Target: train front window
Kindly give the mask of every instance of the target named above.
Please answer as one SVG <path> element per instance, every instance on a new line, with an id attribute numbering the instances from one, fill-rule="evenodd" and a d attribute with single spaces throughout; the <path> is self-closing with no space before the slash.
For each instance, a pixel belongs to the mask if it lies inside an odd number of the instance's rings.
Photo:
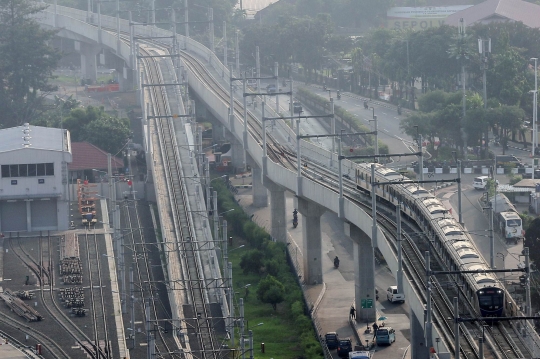
<path id="1" fill-rule="evenodd" d="M 479 295 L 479 305 L 482 307 L 488 307 L 494 305 L 493 302 L 493 297 L 489 295 Z"/>
<path id="2" fill-rule="evenodd" d="M 507 227 L 517 227 L 521 226 L 521 219 L 510 219 L 506 221 Z"/>

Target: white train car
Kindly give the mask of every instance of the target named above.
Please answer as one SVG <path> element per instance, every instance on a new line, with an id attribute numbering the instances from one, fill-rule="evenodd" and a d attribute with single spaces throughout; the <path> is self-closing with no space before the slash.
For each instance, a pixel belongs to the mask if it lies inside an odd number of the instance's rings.
<path id="1" fill-rule="evenodd" d="M 379 201 L 395 206 L 399 203 L 403 203 L 402 212 L 414 221 L 426 234 L 431 239 L 436 252 L 445 263 L 449 270 L 488 270 L 489 266 L 486 261 L 476 247 L 470 236 L 451 216 L 440 200 L 435 197 L 427 190 L 418 184 L 412 183 L 406 178 L 394 170 L 375 164 L 375 182 L 393 182 L 404 181 L 404 184 L 395 184 L 377 185 L 375 189 Z M 504 315 L 505 292 L 497 277 L 492 273 L 477 273 L 475 274 L 461 274 L 460 281 L 470 300 L 474 303 L 480 316 L 487 317 L 491 316 L 496 317 Z M 371 193 L 371 163 L 357 164 L 356 171 L 357 189 L 367 194 Z"/>

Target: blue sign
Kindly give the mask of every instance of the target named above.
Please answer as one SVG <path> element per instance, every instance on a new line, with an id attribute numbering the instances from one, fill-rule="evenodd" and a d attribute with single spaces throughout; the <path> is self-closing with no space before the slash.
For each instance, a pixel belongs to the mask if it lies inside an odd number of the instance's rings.
<path id="1" fill-rule="evenodd" d="M 38 184 L 44 184 L 45 183 L 45 179 L 38 179 Z"/>
<path id="2" fill-rule="evenodd" d="M 17 185 L 17 180 L 11 180 L 11 185 Z"/>

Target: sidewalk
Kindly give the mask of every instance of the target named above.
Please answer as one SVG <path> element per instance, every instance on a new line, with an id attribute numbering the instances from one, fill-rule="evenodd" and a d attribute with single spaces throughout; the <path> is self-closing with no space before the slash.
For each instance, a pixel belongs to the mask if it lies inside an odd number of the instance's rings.
<path id="1" fill-rule="evenodd" d="M 337 332 L 340 338 L 351 338 L 353 345 L 364 345 L 366 341 L 373 342 L 373 332 L 365 333 L 366 323 L 354 323 L 350 321 L 349 314 L 350 307 L 354 302 L 355 291 L 354 286 L 354 261 L 352 255 L 352 241 L 343 233 L 343 224 L 333 212 L 326 212 L 321 218 L 323 283 L 315 285 L 303 285 L 303 291 L 315 325 L 318 331 L 318 335 L 324 336 L 327 332 Z M 397 340 L 395 344 L 383 347 L 373 346 L 370 351 L 384 352 L 384 357 L 390 359 L 402 359 L 409 345 L 410 334 L 407 304 L 392 304 L 386 301 L 385 289 L 389 285 L 394 285 L 395 281 L 390 272 L 386 266 L 376 264 L 376 270 L 377 282 L 380 298 L 376 303 L 377 309 L 377 318 L 385 316 L 385 324 L 394 328 L 397 334 Z M 235 197 L 248 215 L 253 215 L 253 221 L 270 232 L 271 221 L 270 207 L 257 208 L 252 205 L 252 197 L 249 189 L 240 189 Z M 298 274 L 302 278 L 303 247 L 302 220 L 296 229 L 292 227 L 292 221 L 288 231 L 288 250 Z M 287 192 L 286 199 L 286 213 L 292 213 L 294 206 L 294 196 Z M 333 266 L 333 258 L 337 255 L 340 259 L 340 267 L 336 270 Z M 404 358 L 410 358 L 410 352 L 408 351 Z M 337 358 L 336 352 L 332 350 L 332 356 Z M 232 181 L 238 182 L 243 180 L 239 178 Z M 373 323 L 367 323 L 371 329 Z"/>

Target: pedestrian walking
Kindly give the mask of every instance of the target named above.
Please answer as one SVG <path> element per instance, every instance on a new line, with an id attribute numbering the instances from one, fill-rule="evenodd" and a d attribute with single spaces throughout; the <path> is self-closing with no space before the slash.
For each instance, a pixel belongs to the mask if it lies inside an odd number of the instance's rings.
<path id="1" fill-rule="evenodd" d="M 356 311 L 354 307 L 354 306 L 351 306 L 350 311 L 350 316 L 354 321 L 355 317 L 355 313 Z"/>
<path id="2" fill-rule="evenodd" d="M 374 331 L 373 335 L 375 338 L 378 329 L 379 327 L 376 322 L 374 323 L 373 324 L 373 331 Z"/>

